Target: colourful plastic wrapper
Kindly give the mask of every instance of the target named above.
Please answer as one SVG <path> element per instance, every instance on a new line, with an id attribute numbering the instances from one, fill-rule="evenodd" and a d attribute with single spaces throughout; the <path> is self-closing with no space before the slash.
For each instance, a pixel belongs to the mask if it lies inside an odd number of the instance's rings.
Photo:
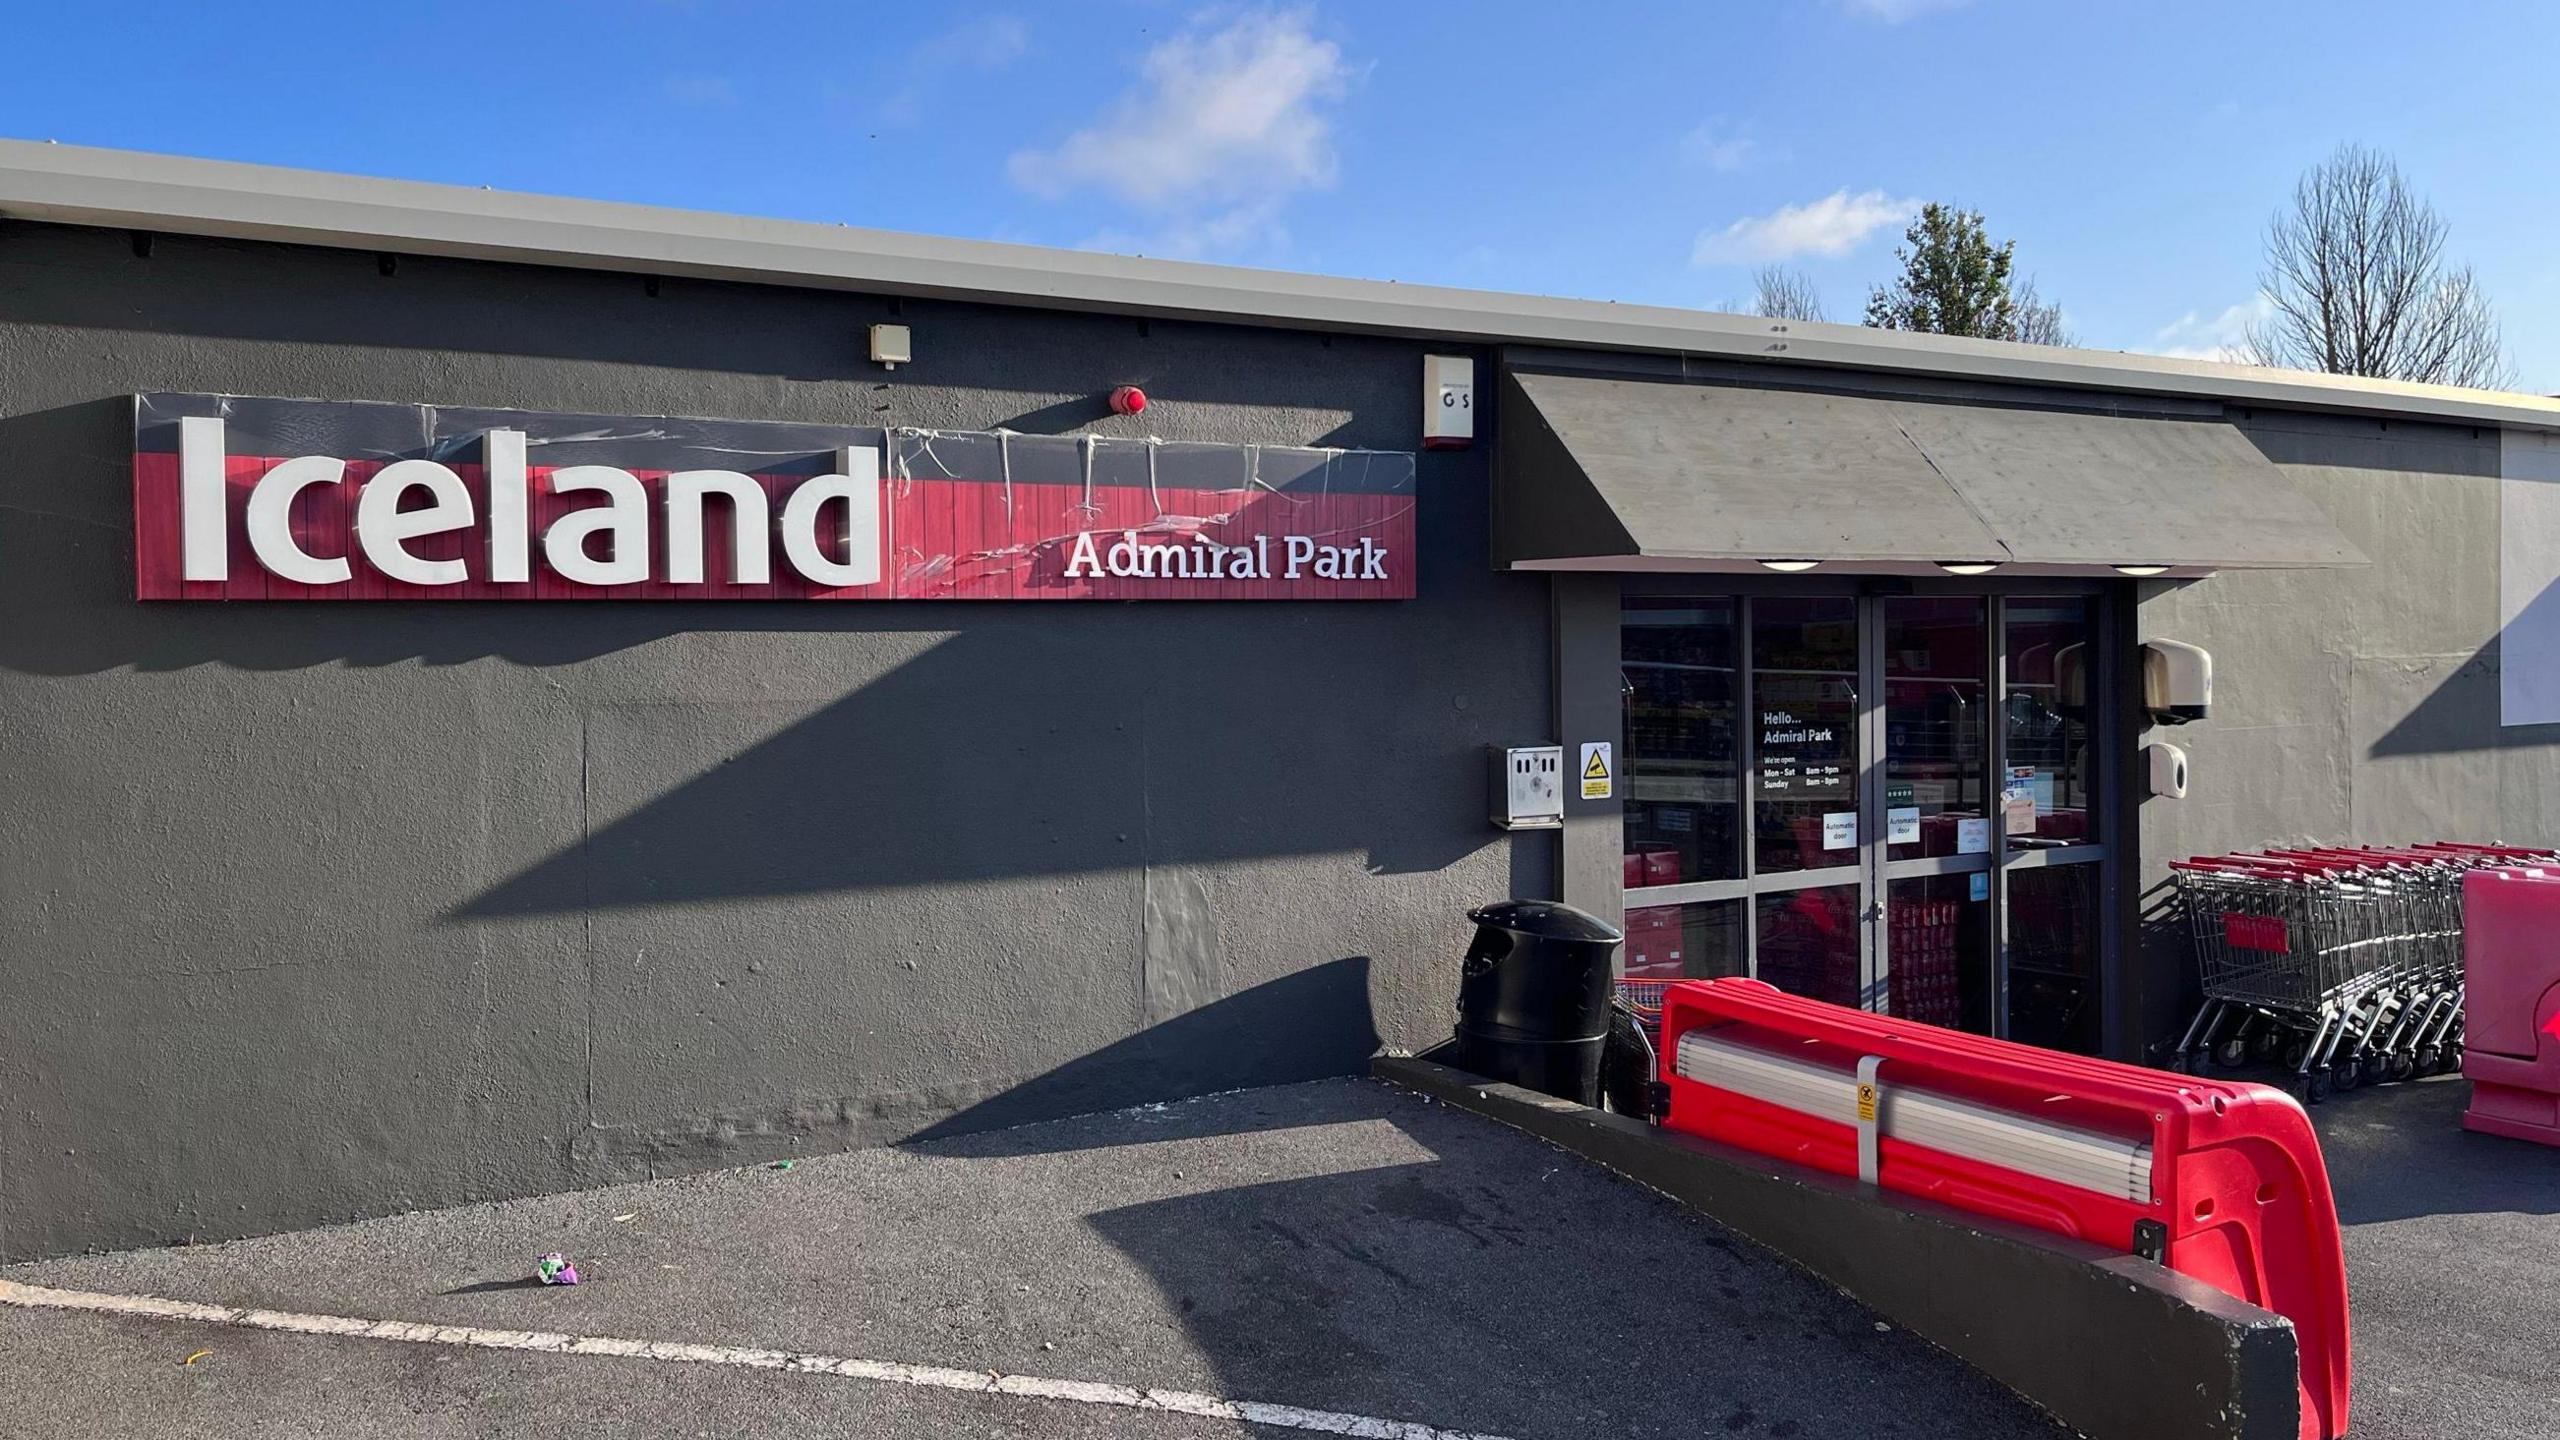
<path id="1" fill-rule="evenodd" d="M 575 1265 L 561 1252 L 548 1252 L 536 1258 L 535 1266 L 536 1276 L 543 1285 L 563 1285 L 574 1286 L 581 1282 Z"/>

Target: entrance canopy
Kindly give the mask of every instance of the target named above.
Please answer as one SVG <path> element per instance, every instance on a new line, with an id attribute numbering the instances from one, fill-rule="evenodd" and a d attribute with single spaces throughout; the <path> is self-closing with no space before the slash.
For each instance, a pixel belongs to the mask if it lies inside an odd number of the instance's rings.
<path id="1" fill-rule="evenodd" d="M 2003 573 L 2110 574 L 2120 567 L 2192 576 L 2218 569 L 2361 565 L 2366 558 L 2219 412 L 2139 416 L 1513 370 L 1497 479 L 1496 558 L 1519 569 L 1746 570 L 1774 562 L 1822 562 L 1823 569 L 1932 574 L 1943 564 L 1999 564 Z"/>

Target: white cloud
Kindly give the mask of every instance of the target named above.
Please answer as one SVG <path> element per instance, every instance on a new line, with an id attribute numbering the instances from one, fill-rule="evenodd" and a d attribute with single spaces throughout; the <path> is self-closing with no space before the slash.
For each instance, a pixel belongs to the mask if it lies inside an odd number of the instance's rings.
<path id="1" fill-rule="evenodd" d="M 1108 228 L 1078 242 L 1077 248 L 1120 254 L 1173 259 L 1199 259 L 1235 255 L 1249 251 L 1276 251 L 1286 247 L 1289 237 L 1280 219 L 1281 201 L 1266 198 L 1199 215 L 1179 217 L 1145 232 Z"/>
<path id="2" fill-rule="evenodd" d="M 1903 222 L 1919 211 L 1922 202 L 1915 198 L 1892 198 L 1879 188 L 1853 194 L 1844 189 L 1804 205 L 1786 205 L 1771 214 L 1738 220 L 1719 231 L 1701 232 L 1694 245 L 1692 263 L 1698 265 L 1760 263 L 1808 256 L 1841 257 L 1880 230 Z"/>
<path id="3" fill-rule="evenodd" d="M 963 70 L 991 74 L 1005 70 L 1029 52 L 1030 30 L 1022 20 L 1004 14 L 975 19 L 929 38 L 910 50 L 902 67 L 904 82 L 878 102 L 878 117 L 884 124 L 905 126 L 920 120 L 928 90 L 944 85 L 946 76 Z"/>
<path id="4" fill-rule="evenodd" d="M 2142 351 L 2167 357 L 2247 363 L 2245 347 L 2247 331 L 2254 324 L 2263 325 L 2274 313 L 2273 300 L 2262 292 L 2247 301 L 2234 304 L 2209 317 L 2192 309 L 2156 333 Z"/>
<path id="5" fill-rule="evenodd" d="M 1759 154 L 1759 144 L 1748 135 L 1735 133 L 1716 121 L 1707 121 L 1689 132 L 1682 141 L 1682 152 L 1691 159 L 1719 173 L 1733 173 L 1748 167 Z"/>
<path id="6" fill-rule="evenodd" d="M 1336 166 L 1333 123 L 1327 107 L 1344 93 L 1351 72 L 1336 44 L 1316 37 L 1306 12 L 1244 12 L 1213 31 L 1200 22 L 1149 50 L 1140 64 L 1141 83 L 1094 121 L 1051 148 L 1018 151 L 1008 162 L 1013 182 L 1035 195 L 1053 199 L 1091 187 L 1178 221 L 1192 221 L 1194 207 L 1238 206 L 1332 183 Z"/>
<path id="7" fill-rule="evenodd" d="M 1893 25 L 1927 14 L 1959 8 L 1969 4 L 1972 0 L 1837 0 L 1841 7 L 1852 14 Z"/>

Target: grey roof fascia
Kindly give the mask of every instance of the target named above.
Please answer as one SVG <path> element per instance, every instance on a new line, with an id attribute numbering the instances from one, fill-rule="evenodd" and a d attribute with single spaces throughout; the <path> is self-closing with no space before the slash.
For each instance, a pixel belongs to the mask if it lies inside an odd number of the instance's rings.
<path id="1" fill-rule="evenodd" d="M 16 140 L 0 140 L 0 218 L 544 265 L 1235 323 L 1352 331 L 1464 343 L 1513 343 L 1706 356 L 1937 376 L 2560 432 L 2560 399 L 2107 352 L 2063 349 L 1650 306 L 1439 288 L 927 236 Z"/>

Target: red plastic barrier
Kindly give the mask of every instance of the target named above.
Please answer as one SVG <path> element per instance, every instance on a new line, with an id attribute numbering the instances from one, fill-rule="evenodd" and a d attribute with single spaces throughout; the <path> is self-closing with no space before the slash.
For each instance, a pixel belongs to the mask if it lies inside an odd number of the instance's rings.
<path id="1" fill-rule="evenodd" d="M 2155 1247 L 2163 1264 L 2293 1320 L 2300 1349 L 2303 1440 L 2335 1440 L 2347 1425 L 2351 1365 L 2346 1280 L 2335 1208 L 2317 1139 L 2300 1105 L 2274 1087 L 2190 1077 L 1981 1037 L 1786 994 L 1760 981 L 1730 979 L 1676 983 L 1665 992 L 1659 1055 L 1669 1095 L 1668 1128 L 1833 1173 L 1860 1175 L 1862 1127 L 1853 1115 L 1819 1114 L 1683 1075 L 1683 1040 L 1704 1030 L 1697 1069 L 1744 1084 L 1730 1062 L 1740 1053 L 1811 1066 L 1843 1082 L 1842 1103 L 1882 1117 L 1873 1178 L 1884 1187 L 2126 1252 Z M 1896 1128 L 1919 1134 L 1924 1113 L 1988 1116 L 1994 1149 L 2026 1136 L 2061 1137 L 2071 1150 L 2147 1155 L 2148 1180 L 2128 1163 L 2112 1193 L 1894 1137 Z M 1881 1098 L 1852 1098 L 1862 1058 L 1880 1058 L 1875 1078 Z"/>
<path id="2" fill-rule="evenodd" d="M 2477 870 L 2464 877 L 2465 1012 L 2463 1074 L 2473 1082 L 2472 1101 L 2462 1120 L 2465 1129 L 2560 1146 L 2560 872 L 2532 867 Z"/>

